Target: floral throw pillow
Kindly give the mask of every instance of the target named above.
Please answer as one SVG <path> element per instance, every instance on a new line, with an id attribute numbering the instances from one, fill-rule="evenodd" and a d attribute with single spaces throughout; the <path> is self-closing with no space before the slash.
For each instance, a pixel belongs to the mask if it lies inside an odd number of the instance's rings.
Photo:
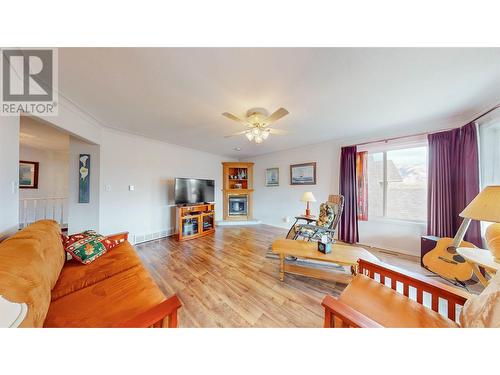
<path id="1" fill-rule="evenodd" d="M 68 236 L 65 242 L 65 250 L 76 260 L 84 264 L 89 264 L 102 255 L 113 248 L 124 242 L 125 238 L 117 239 L 110 239 L 91 230 L 89 230 L 84 232 Z"/>
<path id="2" fill-rule="evenodd" d="M 319 217 L 317 221 L 317 225 L 320 226 L 325 227 L 329 227 L 332 222 L 334 218 L 334 210 L 332 206 L 326 203 L 322 203 L 320 206 L 320 213 Z"/>

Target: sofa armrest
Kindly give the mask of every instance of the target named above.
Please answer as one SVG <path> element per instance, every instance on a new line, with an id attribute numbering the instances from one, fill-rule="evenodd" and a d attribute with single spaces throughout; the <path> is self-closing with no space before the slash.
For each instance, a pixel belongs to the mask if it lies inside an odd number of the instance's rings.
<path id="1" fill-rule="evenodd" d="M 363 273 L 373 279 L 376 272 L 382 277 L 387 277 L 393 279 L 392 284 L 399 281 L 406 285 L 414 287 L 418 290 L 422 290 L 448 300 L 453 300 L 462 306 L 471 296 L 471 294 L 464 290 L 456 287 L 450 286 L 426 276 L 405 270 L 395 266 L 380 262 L 374 262 L 361 259 L 358 261 L 359 269 L 359 273 Z M 390 286 L 395 289 L 393 285 Z"/>
<path id="2" fill-rule="evenodd" d="M 414 288 L 416 295 L 416 302 L 423 305 L 424 301 L 423 297 L 425 292 L 431 295 L 431 306 L 429 306 L 432 310 L 439 313 L 439 300 L 442 299 L 446 301 L 447 305 L 447 318 L 456 322 L 457 314 L 457 306 L 463 306 L 467 300 L 472 296 L 469 293 L 459 288 L 450 286 L 432 279 L 428 277 L 407 271 L 394 266 L 379 262 L 372 262 L 361 259 L 358 262 L 358 272 L 367 276 L 374 280 L 376 275 L 379 275 L 380 283 L 386 285 L 387 279 L 390 279 L 390 288 L 396 291 L 398 290 L 397 285 L 398 283 L 402 284 L 402 294 L 409 298 L 410 288 Z"/>
<path id="3" fill-rule="evenodd" d="M 173 296 L 147 311 L 138 315 L 127 321 L 118 325 L 119 328 L 146 328 L 150 327 L 159 328 L 177 328 L 177 311 L 182 305 L 177 295 L 173 295 Z"/>
<path id="4" fill-rule="evenodd" d="M 325 309 L 325 315 L 324 328 L 335 328 L 335 318 L 338 318 L 341 322 L 341 328 L 347 328 L 351 327 L 358 328 L 383 328 L 380 324 L 337 299 L 337 298 L 327 295 L 323 300 L 322 305 Z"/>
<path id="5" fill-rule="evenodd" d="M 121 233 L 116 233 L 111 235 L 105 236 L 109 239 L 114 240 L 119 240 L 124 239 L 122 240 L 127 241 L 128 239 L 129 232 L 119 232 Z"/>

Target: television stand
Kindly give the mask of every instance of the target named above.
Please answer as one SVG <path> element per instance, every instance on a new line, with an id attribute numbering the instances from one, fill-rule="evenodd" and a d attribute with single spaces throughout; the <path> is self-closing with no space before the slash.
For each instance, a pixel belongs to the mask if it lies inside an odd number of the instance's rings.
<path id="1" fill-rule="evenodd" d="M 209 203 L 210 204 L 181 205 L 176 207 L 176 228 L 177 240 L 182 241 L 192 239 L 207 235 L 215 232 L 215 204 Z"/>

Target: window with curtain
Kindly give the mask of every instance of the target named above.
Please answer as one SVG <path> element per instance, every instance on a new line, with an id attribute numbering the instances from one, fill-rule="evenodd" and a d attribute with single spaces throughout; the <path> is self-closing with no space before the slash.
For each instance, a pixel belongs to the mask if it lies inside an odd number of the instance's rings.
<path id="1" fill-rule="evenodd" d="M 428 149 L 426 140 L 419 139 L 403 142 L 393 142 L 385 144 L 368 145 L 362 152 L 366 152 L 365 188 L 366 194 L 365 200 L 367 208 L 367 220 L 381 218 L 419 222 L 425 222 L 427 218 L 427 189 Z M 358 180 L 358 190 L 360 185 Z"/>

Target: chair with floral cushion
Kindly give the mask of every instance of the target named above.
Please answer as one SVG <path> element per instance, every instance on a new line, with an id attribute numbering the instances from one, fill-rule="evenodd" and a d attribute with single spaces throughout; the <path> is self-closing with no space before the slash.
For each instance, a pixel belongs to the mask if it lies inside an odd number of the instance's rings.
<path id="1" fill-rule="evenodd" d="M 328 201 L 320 205 L 320 212 L 317 220 L 307 224 L 301 224 L 295 225 L 288 237 L 296 240 L 300 239 L 308 241 L 320 241 L 322 236 L 326 235 L 329 242 L 334 242 L 335 233 L 344 207 L 344 197 L 341 195 L 330 195 Z"/>

